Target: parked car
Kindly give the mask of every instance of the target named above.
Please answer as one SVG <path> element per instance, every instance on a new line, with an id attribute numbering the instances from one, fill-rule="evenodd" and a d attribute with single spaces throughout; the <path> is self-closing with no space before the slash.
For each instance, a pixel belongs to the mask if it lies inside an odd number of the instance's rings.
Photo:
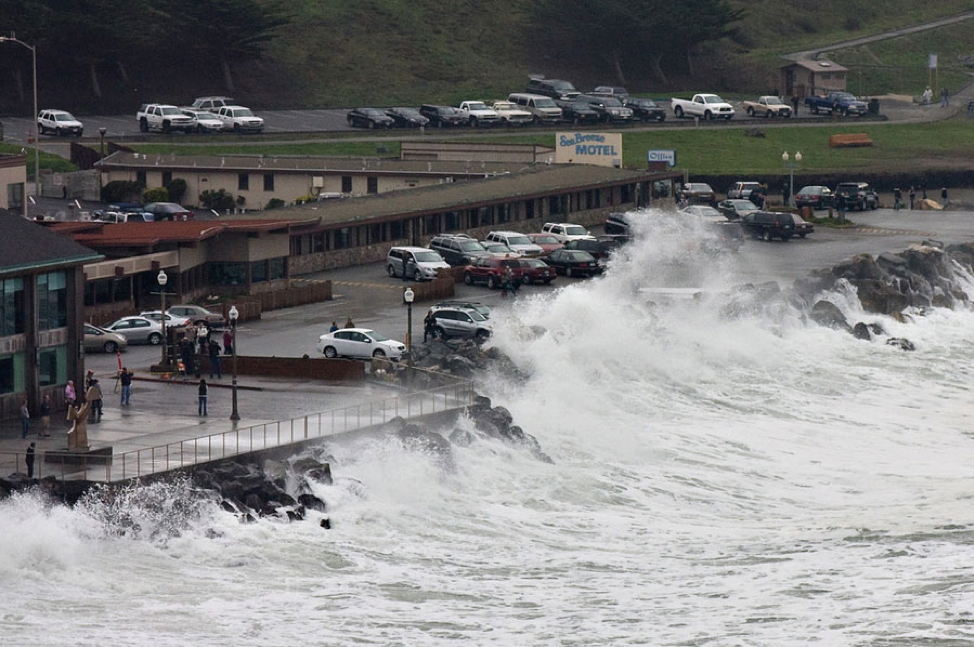
<path id="1" fill-rule="evenodd" d="M 458 109 L 467 117 L 469 125 L 473 127 L 488 126 L 492 126 L 500 123 L 500 117 L 496 111 L 489 107 L 482 101 L 471 100 L 460 102 Z"/>
<path id="2" fill-rule="evenodd" d="M 218 132 L 223 130 L 223 121 L 218 118 L 213 112 L 206 110 L 189 107 L 178 108 L 182 114 L 193 119 L 198 133 L 213 132 Z"/>
<path id="3" fill-rule="evenodd" d="M 542 259 L 560 274 L 564 274 L 568 277 L 577 276 L 591 276 L 602 272 L 602 266 L 593 255 L 585 251 L 561 249 L 551 252 Z"/>
<path id="4" fill-rule="evenodd" d="M 577 250 L 587 252 L 591 254 L 598 260 L 604 261 L 615 250 L 623 244 L 625 238 L 617 236 L 608 235 L 592 238 L 585 238 L 570 240 L 565 243 L 564 250 Z"/>
<path id="5" fill-rule="evenodd" d="M 623 99 L 629 95 L 628 91 L 624 87 L 620 86 L 603 85 L 601 86 L 597 86 L 590 94 L 617 97 L 615 98 Z"/>
<path id="6" fill-rule="evenodd" d="M 223 123 L 223 129 L 239 133 L 244 132 L 259 133 L 263 131 L 264 127 L 264 122 L 263 118 L 256 116 L 249 107 L 231 105 L 227 105 L 219 108 L 216 113 L 218 117 Z"/>
<path id="7" fill-rule="evenodd" d="M 794 225 L 795 236 L 797 234 L 800 238 L 804 238 L 809 234 L 814 232 L 814 224 L 806 221 L 798 214 L 792 214 Z"/>
<path id="8" fill-rule="evenodd" d="M 590 232 L 581 225 L 570 223 L 563 223 L 547 222 L 542 227 L 542 233 L 546 233 L 552 235 L 560 241 L 565 242 L 569 240 L 580 238 L 588 238 L 592 237 Z"/>
<path id="9" fill-rule="evenodd" d="M 510 259 L 519 258 L 523 255 L 510 248 L 505 242 L 499 241 L 483 241 L 482 244 L 486 250 L 490 253 L 492 257 L 499 258 L 508 258 Z"/>
<path id="10" fill-rule="evenodd" d="M 611 96 L 593 95 L 580 94 L 574 100 L 588 103 L 592 109 L 599 113 L 601 120 L 605 122 L 614 121 L 631 121 L 633 117 L 633 111 L 623 105 L 619 99 Z"/>
<path id="11" fill-rule="evenodd" d="M 401 342 L 392 340 L 373 330 L 362 328 L 347 328 L 320 335 L 316 347 L 319 353 L 330 359 L 338 357 L 367 359 L 375 357 L 396 360 L 400 360 L 407 347 Z"/>
<path id="12" fill-rule="evenodd" d="M 452 307 L 478 311 L 485 319 L 490 319 L 491 308 L 488 306 L 479 302 L 461 301 L 455 300 L 441 301 L 430 308 L 434 310 L 437 309 Z"/>
<path id="13" fill-rule="evenodd" d="M 131 344 L 144 344 L 159 345 L 163 340 L 161 322 L 140 316 L 128 316 L 119 319 L 105 327 L 104 329 L 121 335 Z"/>
<path id="14" fill-rule="evenodd" d="M 726 216 L 716 208 L 708 205 L 690 205 L 680 210 L 680 212 L 700 217 L 726 220 Z"/>
<path id="15" fill-rule="evenodd" d="M 763 117 L 768 118 L 779 117 L 788 118 L 791 116 L 792 108 L 778 96 L 767 95 L 761 97 L 756 101 L 745 101 L 743 104 L 746 114 L 751 117 Z"/>
<path id="16" fill-rule="evenodd" d="M 395 120 L 383 111 L 375 108 L 360 107 L 350 110 L 346 116 L 349 126 L 375 129 L 390 128 L 395 124 Z"/>
<path id="17" fill-rule="evenodd" d="M 666 121 L 666 110 L 651 99 L 634 97 L 625 97 L 622 104 L 633 111 L 633 118 L 642 121 L 647 121 L 654 120 L 660 122 Z"/>
<path id="18" fill-rule="evenodd" d="M 758 182 L 742 181 L 744 182 L 735 182 L 728 191 L 727 196 L 728 199 L 748 199 L 754 190 L 761 190 L 761 184 Z"/>
<path id="19" fill-rule="evenodd" d="M 522 268 L 522 280 L 524 284 L 539 283 L 547 284 L 556 278 L 557 274 L 556 270 L 540 259 L 536 258 L 527 258 L 518 260 Z"/>
<path id="20" fill-rule="evenodd" d="M 689 100 L 675 97 L 671 99 L 671 108 L 677 118 L 694 117 L 710 120 L 720 117 L 728 120 L 732 119 L 735 113 L 733 107 L 719 96 L 714 94 L 702 94 L 696 94 Z"/>
<path id="21" fill-rule="evenodd" d="M 713 189 L 709 184 L 703 183 L 684 183 L 679 192 L 679 196 L 688 204 L 708 204 L 712 206 L 716 205 L 716 195 Z"/>
<path id="22" fill-rule="evenodd" d="M 501 123 L 508 125 L 521 125 L 530 124 L 533 120 L 533 114 L 520 108 L 517 104 L 511 101 L 495 101 L 491 107 L 499 116 Z"/>
<path id="23" fill-rule="evenodd" d="M 187 317 L 175 315 L 171 311 L 167 309 L 165 320 L 167 328 L 182 328 L 193 324 L 193 322 Z M 147 318 L 159 322 L 163 319 L 160 310 L 142 311 L 139 316 Z"/>
<path id="24" fill-rule="evenodd" d="M 458 109 L 450 106 L 423 104 L 420 109 L 421 114 L 429 119 L 429 125 L 441 128 L 449 126 L 455 127 L 465 125 L 469 122 L 467 116 Z"/>
<path id="25" fill-rule="evenodd" d="M 855 96 L 848 92 L 842 91 L 833 91 L 825 95 L 812 95 L 805 98 L 804 103 L 813 114 L 818 114 L 820 110 L 832 114 L 836 113 L 845 116 L 852 114 L 860 116 L 867 114 L 868 110 L 867 104 L 863 101 L 858 100 Z"/>
<path id="26" fill-rule="evenodd" d="M 492 231 L 486 236 L 485 241 L 490 243 L 499 242 L 505 243 L 508 247 L 524 256 L 541 256 L 545 251 L 539 246 L 533 243 L 529 237 L 522 233 L 511 231 Z"/>
<path id="27" fill-rule="evenodd" d="M 537 94 L 515 93 L 510 93 L 507 100 L 517 104 L 519 108 L 529 112 L 533 115 L 533 120 L 536 125 L 548 123 L 558 123 L 563 117 L 562 110 L 551 97 Z"/>
<path id="28" fill-rule="evenodd" d="M 40 134 L 53 133 L 58 136 L 72 135 L 80 138 L 83 134 L 83 124 L 68 112 L 62 110 L 52 109 L 44 109 L 39 112 L 37 119 L 38 133 Z"/>
<path id="29" fill-rule="evenodd" d="M 867 208 L 873 210 L 878 207 L 879 200 L 878 195 L 868 183 L 862 182 L 845 182 L 837 185 L 833 195 L 833 201 L 834 203 L 840 199 L 844 199 L 846 209 L 863 211 Z"/>
<path id="30" fill-rule="evenodd" d="M 128 340 L 120 334 L 86 323 L 84 326 L 84 347 L 86 352 L 96 352 L 103 351 L 106 353 L 114 353 L 127 346 Z"/>
<path id="31" fill-rule="evenodd" d="M 153 202 L 145 205 L 144 210 L 155 215 L 156 220 L 167 220 L 171 221 L 192 219 L 194 216 L 194 212 L 176 203 L 166 202 Z"/>
<path id="32" fill-rule="evenodd" d="M 186 318 L 195 325 L 204 324 L 210 328 L 220 328 L 227 324 L 223 314 L 213 312 L 201 306 L 189 304 L 178 304 L 167 308 L 167 312 L 174 315 Z"/>
<path id="33" fill-rule="evenodd" d="M 579 95 L 580 93 L 570 82 L 558 79 L 546 79 L 542 77 L 530 77 L 526 87 L 525 92 L 549 97 L 553 99 L 571 98 Z"/>
<path id="34" fill-rule="evenodd" d="M 444 339 L 455 337 L 473 338 L 481 341 L 490 337 L 493 332 L 492 324 L 476 309 L 453 306 L 431 308 L 433 319 L 433 331 L 435 336 Z"/>
<path id="35" fill-rule="evenodd" d="M 815 209 L 823 209 L 832 206 L 832 192 L 828 187 L 819 185 L 810 185 L 802 188 L 794 197 L 795 203 L 799 208 L 809 206 Z"/>
<path id="36" fill-rule="evenodd" d="M 527 234 L 528 238 L 536 245 L 542 248 L 543 252 L 546 254 L 557 249 L 564 247 L 564 242 L 560 240 L 552 234 L 543 232 L 541 233 L 531 233 Z"/>
<path id="37" fill-rule="evenodd" d="M 195 98 L 190 107 L 196 109 L 203 110 L 214 113 L 218 112 L 221 107 L 229 105 L 235 105 L 235 101 L 232 97 L 222 96 L 207 96 Z"/>
<path id="38" fill-rule="evenodd" d="M 595 123 L 599 121 L 601 117 L 600 113 L 592 107 L 589 103 L 572 98 L 573 99 L 562 99 L 554 100 L 554 103 L 561 109 L 562 117 L 566 120 L 570 121 L 574 124 L 591 123 Z"/>
<path id="39" fill-rule="evenodd" d="M 469 264 L 477 258 L 491 256 L 484 246 L 477 240 L 466 234 L 441 234 L 430 240 L 429 248 L 437 252 L 449 264 L 455 266 L 464 266 Z"/>
<path id="40" fill-rule="evenodd" d="M 136 222 L 154 222 L 156 219 L 155 214 L 140 209 L 136 210 L 117 211 L 109 210 L 100 211 L 92 214 L 92 219 L 101 222 L 112 224 L 120 224 Z"/>
<path id="41" fill-rule="evenodd" d="M 479 258 L 465 268 L 463 278 L 465 284 L 470 285 L 477 283 L 485 283 L 490 290 L 498 288 L 502 285 L 505 272 L 509 267 L 514 281 L 521 282 L 523 278 L 523 270 L 518 259 L 514 258 L 505 258 L 492 257 L 488 258 Z"/>
<path id="42" fill-rule="evenodd" d="M 770 241 L 776 237 L 785 242 L 795 234 L 793 214 L 780 212 L 753 211 L 744 215 L 741 220 L 741 225 L 746 233 L 755 238 L 759 238 Z"/>
<path id="43" fill-rule="evenodd" d="M 691 205 L 679 211 L 688 216 L 699 219 L 704 226 L 702 231 L 714 234 L 704 239 L 701 244 L 702 249 L 709 252 L 738 251 L 743 243 L 744 237 L 743 231 L 740 221 L 729 221 L 721 212 L 714 208 L 706 205 Z"/>
<path id="44" fill-rule="evenodd" d="M 440 269 L 449 269 L 450 265 L 435 251 L 426 248 L 402 246 L 391 248 L 387 255 L 387 272 L 390 277 L 402 277 L 404 273 L 408 277 L 412 278 L 417 281 L 435 279 Z"/>
<path id="45" fill-rule="evenodd" d="M 747 199 L 728 199 L 718 203 L 716 208 L 721 213 L 729 220 L 738 220 L 748 213 L 760 210 L 754 203 Z"/>
<path id="46" fill-rule="evenodd" d="M 429 122 L 429 119 L 421 114 L 418 109 L 407 107 L 394 107 L 386 110 L 386 114 L 394 120 L 396 126 L 400 127 L 415 128 L 425 127 Z"/>

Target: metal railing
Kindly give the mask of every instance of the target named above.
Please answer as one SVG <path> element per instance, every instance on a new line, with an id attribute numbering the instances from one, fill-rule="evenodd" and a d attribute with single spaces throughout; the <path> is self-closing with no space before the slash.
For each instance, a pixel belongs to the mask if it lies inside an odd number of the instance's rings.
<path id="1" fill-rule="evenodd" d="M 299 442 L 357 431 L 401 417 L 406 418 L 455 410 L 472 404 L 475 393 L 471 381 L 459 380 L 451 384 L 420 392 L 408 393 L 341 408 L 328 410 L 279 421 L 236 428 L 223 432 L 108 456 L 93 456 L 37 452 L 34 477 L 39 478 L 54 475 L 63 480 L 117 481 L 141 477 L 257 451 L 271 449 Z M 25 465 L 25 454 L 21 452 L 0 452 L 0 456 L 13 457 L 18 473 Z"/>

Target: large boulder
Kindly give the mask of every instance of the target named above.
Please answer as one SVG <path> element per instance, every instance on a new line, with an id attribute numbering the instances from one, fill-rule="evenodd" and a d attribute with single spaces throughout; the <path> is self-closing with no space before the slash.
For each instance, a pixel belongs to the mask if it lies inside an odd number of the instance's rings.
<path id="1" fill-rule="evenodd" d="M 846 318 L 839 308 L 834 304 L 828 301 L 820 300 L 814 304 L 810 313 L 811 319 L 820 325 L 834 329 L 852 332 Z"/>
<path id="2" fill-rule="evenodd" d="M 851 259 L 833 267 L 832 274 L 835 278 L 842 278 L 850 280 L 865 279 L 869 279 L 878 280 L 883 278 L 883 271 L 872 256 L 868 254 L 859 254 Z"/>

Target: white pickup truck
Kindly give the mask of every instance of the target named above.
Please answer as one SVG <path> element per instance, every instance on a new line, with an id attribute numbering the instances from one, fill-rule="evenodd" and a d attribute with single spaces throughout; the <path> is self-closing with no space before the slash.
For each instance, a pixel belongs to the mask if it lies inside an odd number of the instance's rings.
<path id="1" fill-rule="evenodd" d="M 460 103 L 458 108 L 467 118 L 470 125 L 475 127 L 484 126 L 491 126 L 500 122 L 499 114 L 491 109 L 482 101 L 465 101 Z"/>
<path id="2" fill-rule="evenodd" d="M 264 121 L 261 117 L 257 117 L 249 108 L 241 106 L 231 105 L 227 105 L 219 108 L 215 115 L 223 122 L 223 129 L 238 132 L 244 132 L 261 133 L 264 127 Z"/>
<path id="3" fill-rule="evenodd" d="M 695 117 L 710 120 L 718 118 L 729 120 L 734 116 L 735 112 L 732 106 L 715 94 L 695 94 L 690 100 L 675 98 L 671 98 L 671 107 L 676 118 Z"/>
<path id="4" fill-rule="evenodd" d="M 161 104 L 143 104 L 137 114 L 137 118 L 141 132 L 147 132 L 151 130 L 157 130 L 166 133 L 173 131 L 193 132 L 198 126 L 193 118 L 183 114 L 179 108 L 173 105 Z"/>

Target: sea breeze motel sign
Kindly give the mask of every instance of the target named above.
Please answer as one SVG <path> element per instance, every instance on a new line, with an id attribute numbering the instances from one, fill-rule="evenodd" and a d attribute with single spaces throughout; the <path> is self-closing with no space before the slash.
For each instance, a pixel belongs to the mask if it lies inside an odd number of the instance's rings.
<path id="1" fill-rule="evenodd" d="M 622 167 L 622 133 L 579 133 L 557 133 L 556 142 L 555 163 L 573 163 L 588 164 L 615 167 Z"/>

